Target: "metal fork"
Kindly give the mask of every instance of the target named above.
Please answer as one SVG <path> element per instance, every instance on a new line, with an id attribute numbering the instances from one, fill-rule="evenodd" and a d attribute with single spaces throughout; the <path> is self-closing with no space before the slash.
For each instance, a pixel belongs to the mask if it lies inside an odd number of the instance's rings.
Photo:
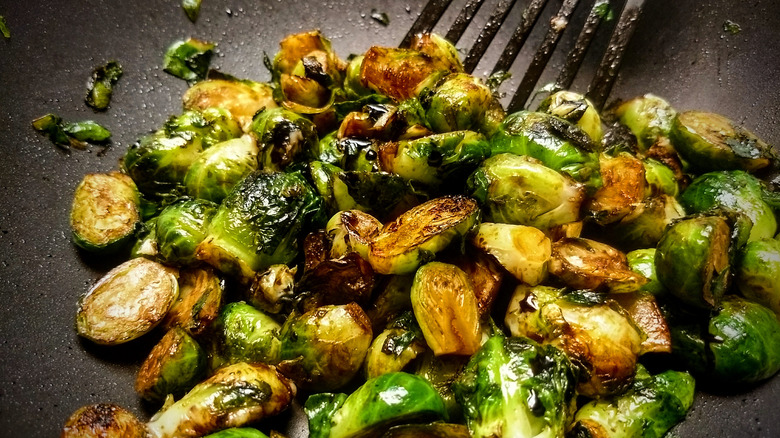
<path id="1" fill-rule="evenodd" d="M 622 8 L 596 72 L 585 94 L 599 110 L 603 107 L 609 94 L 621 64 L 626 47 L 633 33 L 645 0 L 627 0 L 623 2 L 616 0 L 587 0 L 582 3 L 591 3 L 591 9 L 573 47 L 569 52 L 554 84 L 555 89 L 568 89 L 572 84 L 590 45 L 602 25 L 605 7 L 617 12 L 622 2 Z M 526 70 L 507 108 L 510 113 L 522 109 L 534 91 L 536 85 L 567 26 L 572 15 L 580 0 L 558 0 L 560 7 L 548 24 L 547 32 Z M 491 74 L 508 71 L 519 53 L 549 0 L 528 0 L 522 10 L 521 20 L 492 70 Z M 463 64 L 466 72 L 472 73 L 515 5 L 516 0 L 500 0 L 465 57 Z M 408 46 L 415 34 L 432 31 L 453 0 L 430 0 L 427 4 L 405 37 L 400 46 Z M 486 0 L 468 0 L 444 37 L 454 44 L 458 42 Z"/>

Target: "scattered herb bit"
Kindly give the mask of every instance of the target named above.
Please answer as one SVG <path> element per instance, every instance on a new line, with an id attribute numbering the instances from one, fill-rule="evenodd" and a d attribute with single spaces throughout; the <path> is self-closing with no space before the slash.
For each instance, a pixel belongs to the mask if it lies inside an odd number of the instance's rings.
<path id="1" fill-rule="evenodd" d="M 104 111 L 109 106 L 114 86 L 122 75 L 123 73 L 122 67 L 115 61 L 109 61 L 106 65 L 95 68 L 93 72 L 87 88 L 87 94 L 85 100 L 86 104 L 97 111 Z"/>
<path id="2" fill-rule="evenodd" d="M 70 147 L 84 150 L 87 146 L 87 142 L 94 143 L 104 143 L 110 139 L 111 135 L 109 130 L 95 122 L 90 120 L 80 122 L 68 123 L 63 124 L 62 119 L 58 116 L 50 113 L 36 119 L 32 123 L 33 128 L 43 134 L 58 147 L 66 150 Z"/>
<path id="3" fill-rule="evenodd" d="M 201 0 L 182 0 L 181 5 L 186 14 L 190 21 L 194 23 L 197 19 L 200 11 L 201 4 Z"/>
<path id="4" fill-rule="evenodd" d="M 730 20 L 726 20 L 723 25 L 723 28 L 724 32 L 727 32 L 733 35 L 738 34 L 742 30 L 740 25 L 737 23 Z"/>
<path id="5" fill-rule="evenodd" d="M 69 123 L 63 124 L 63 130 L 71 137 L 81 141 L 95 143 L 103 143 L 110 139 L 111 135 L 110 131 L 101 125 L 91 120 L 85 120 L 87 121 Z"/>
<path id="6" fill-rule="evenodd" d="M 608 22 L 614 20 L 614 11 L 610 4 L 609 0 L 600 0 L 594 4 L 593 10 L 597 16 L 604 20 Z"/>
<path id="7" fill-rule="evenodd" d="M 385 26 L 389 25 L 390 21 L 389 17 L 388 16 L 385 12 L 380 12 L 379 13 L 377 9 L 372 9 L 370 15 L 372 19 L 373 19 L 382 25 Z"/>
<path id="8" fill-rule="evenodd" d="M 8 27 L 4 17 L 0 15 L 0 33 L 6 38 L 10 38 L 10 31 Z"/>
<path id="9" fill-rule="evenodd" d="M 190 82 L 194 82 L 205 78 L 208 71 L 210 62 L 215 44 L 191 38 L 185 41 L 180 41 L 176 42 L 169 47 L 164 57 L 164 71 L 172 75 Z"/>

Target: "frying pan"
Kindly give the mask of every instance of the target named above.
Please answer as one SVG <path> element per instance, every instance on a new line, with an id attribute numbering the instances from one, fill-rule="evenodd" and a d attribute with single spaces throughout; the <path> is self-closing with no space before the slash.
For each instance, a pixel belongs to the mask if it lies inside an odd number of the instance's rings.
<path id="1" fill-rule="evenodd" d="M 74 187 L 85 173 L 114 170 L 125 149 L 142 134 L 159 126 L 170 115 L 181 111 L 180 97 L 187 84 L 161 71 L 163 49 L 175 40 L 191 36 L 217 42 L 219 52 L 212 64 L 225 72 L 258 80 L 271 79 L 263 64 L 263 52 L 273 56 L 281 39 L 288 33 L 319 27 L 342 57 L 364 51 L 371 45 L 397 45 L 424 5 L 424 1 L 339 0 L 321 1 L 204 0 L 198 24 L 189 23 L 177 1 L 41 0 L 1 0 L 0 9 L 13 35 L 0 43 L 0 292 L 0 436 L 56 437 L 65 419 L 81 405 L 107 401 L 118 403 L 145 418 L 155 409 L 140 402 L 132 390 L 136 370 L 155 340 L 150 338 L 115 348 L 99 348 L 79 340 L 72 329 L 78 297 L 106 271 L 120 261 L 83 255 L 69 242 L 68 215 Z M 745 125 L 771 144 L 780 145 L 780 49 L 780 3 L 771 0 L 735 1 L 729 0 L 696 1 L 656 0 L 648 1 L 610 97 L 627 97 L 652 92 L 668 99 L 675 108 L 717 111 Z M 686 421 L 674 430 L 680 437 L 780 437 L 780 376 L 740 392 L 723 394 L 711 389 L 700 394 Z M 65 153 L 31 130 L 30 121 L 51 111 L 70 121 L 93 119 L 113 130 L 112 146 Z M 107 113 L 95 114 L 83 104 L 85 85 L 93 67 L 116 58 L 125 70 Z M 303 436 L 300 411 L 294 409 L 275 424 L 292 423 L 291 436 Z M 391 22 L 386 27 L 370 17 L 373 9 L 387 14 Z M 495 44 L 499 49 L 513 29 L 512 17 Z M 738 34 L 723 31 L 726 19 L 742 26 Z M 566 32 L 562 45 L 572 42 L 577 32 Z M 483 74 L 493 64 L 482 63 L 475 74 Z M 596 59 L 587 59 L 583 70 L 593 69 Z M 572 21 L 582 20 L 584 7 L 579 9 Z M 463 44 L 474 38 L 476 32 L 464 35 Z M 522 52 L 517 65 L 528 61 Z M 575 81 L 574 90 L 588 81 Z M 498 56 L 489 50 L 487 58 Z"/>

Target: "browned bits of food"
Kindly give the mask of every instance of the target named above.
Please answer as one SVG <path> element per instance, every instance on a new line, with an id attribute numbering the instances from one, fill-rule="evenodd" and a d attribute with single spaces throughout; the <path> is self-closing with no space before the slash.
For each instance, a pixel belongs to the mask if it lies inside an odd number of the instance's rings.
<path id="1" fill-rule="evenodd" d="M 590 239 L 582 238 L 565 238 L 552 243 L 552 257 L 549 267 L 549 272 L 556 276 L 568 286 L 577 289 L 604 289 L 614 292 L 630 292 L 638 290 L 641 286 L 647 282 L 647 278 L 630 270 L 625 254 L 610 246 Z"/>
<path id="2" fill-rule="evenodd" d="M 100 403 L 86 406 L 79 409 L 70 416 L 63 427 L 60 437 L 65 438 L 147 438 L 146 426 L 131 412 L 117 405 L 109 403 Z"/>
<path id="3" fill-rule="evenodd" d="M 357 253 L 353 252 L 340 258 L 325 260 L 303 275 L 297 286 L 300 292 L 310 292 L 311 296 L 304 301 L 304 306 L 306 310 L 328 304 L 338 305 L 353 302 L 363 305 L 368 305 L 375 283 L 375 274 L 370 264 Z"/>
<path id="4" fill-rule="evenodd" d="M 604 225 L 616 222 L 631 214 L 641 206 L 645 195 L 646 185 L 644 165 L 640 160 L 632 156 L 626 154 L 613 157 L 601 156 L 599 160 L 601 174 L 603 181 L 603 185 L 594 195 L 586 206 L 590 214 L 598 224 Z"/>
<path id="5" fill-rule="evenodd" d="M 193 336 L 201 335 L 218 314 L 223 301 L 224 283 L 215 273 L 213 269 L 208 267 L 181 269 L 178 280 L 179 290 L 178 297 L 166 315 L 162 323 L 165 328 L 181 327 Z"/>

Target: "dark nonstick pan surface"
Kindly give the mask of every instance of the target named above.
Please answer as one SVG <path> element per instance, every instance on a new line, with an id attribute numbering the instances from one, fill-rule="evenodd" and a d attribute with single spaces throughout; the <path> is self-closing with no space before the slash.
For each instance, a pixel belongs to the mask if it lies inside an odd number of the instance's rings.
<path id="1" fill-rule="evenodd" d="M 83 255 L 71 244 L 67 218 L 74 188 L 85 173 L 113 170 L 128 145 L 181 109 L 180 98 L 187 84 L 161 71 L 162 53 L 172 41 L 190 36 L 217 42 L 219 52 L 212 65 L 227 73 L 263 81 L 271 79 L 262 62 L 263 53 L 275 54 L 280 40 L 291 32 L 320 28 L 341 56 L 363 52 L 372 45 L 397 45 L 424 5 L 424 1 L 322 1 L 204 0 L 199 22 L 189 23 L 177 1 L 45 0 L 0 0 L 0 15 L 5 17 L 13 36 L 0 40 L 0 437 L 56 437 L 65 419 L 82 404 L 113 401 L 146 418 L 153 409 L 142 404 L 132 390 L 137 368 L 154 342 L 152 338 L 113 348 L 99 348 L 78 339 L 72 327 L 78 299 L 102 274 L 120 261 Z M 733 1 L 649 0 L 611 95 L 612 99 L 651 92 L 667 98 L 675 108 L 717 111 L 745 125 L 771 144 L 780 145 L 780 4 L 773 0 Z M 674 431 L 681 437 L 780 437 L 780 376 L 766 382 L 739 392 L 720 393 L 714 388 L 700 394 L 687 420 Z M 114 131 L 112 146 L 65 153 L 30 129 L 31 120 L 51 111 L 68 120 L 94 119 Z M 125 70 L 107 113 L 95 114 L 83 104 L 85 85 L 93 67 L 116 58 Z M 387 14 L 391 22 L 386 27 L 370 17 L 373 9 Z M 506 41 L 518 18 L 516 13 L 497 40 Z M 726 19 L 738 24 L 742 30 L 734 35 L 723 29 Z M 567 32 L 561 44 L 573 41 L 576 32 Z M 289 431 L 294 436 L 304 436 L 298 424 Z M 493 65 L 485 62 L 476 73 L 481 75 Z M 462 38 L 464 45 L 476 36 L 473 31 Z M 294 421 L 298 416 L 288 413 L 281 422 Z M 583 7 L 575 15 L 574 22 L 583 17 Z M 585 68 L 593 70 L 593 59 L 588 59 Z M 487 53 L 496 59 L 498 50 Z"/>

